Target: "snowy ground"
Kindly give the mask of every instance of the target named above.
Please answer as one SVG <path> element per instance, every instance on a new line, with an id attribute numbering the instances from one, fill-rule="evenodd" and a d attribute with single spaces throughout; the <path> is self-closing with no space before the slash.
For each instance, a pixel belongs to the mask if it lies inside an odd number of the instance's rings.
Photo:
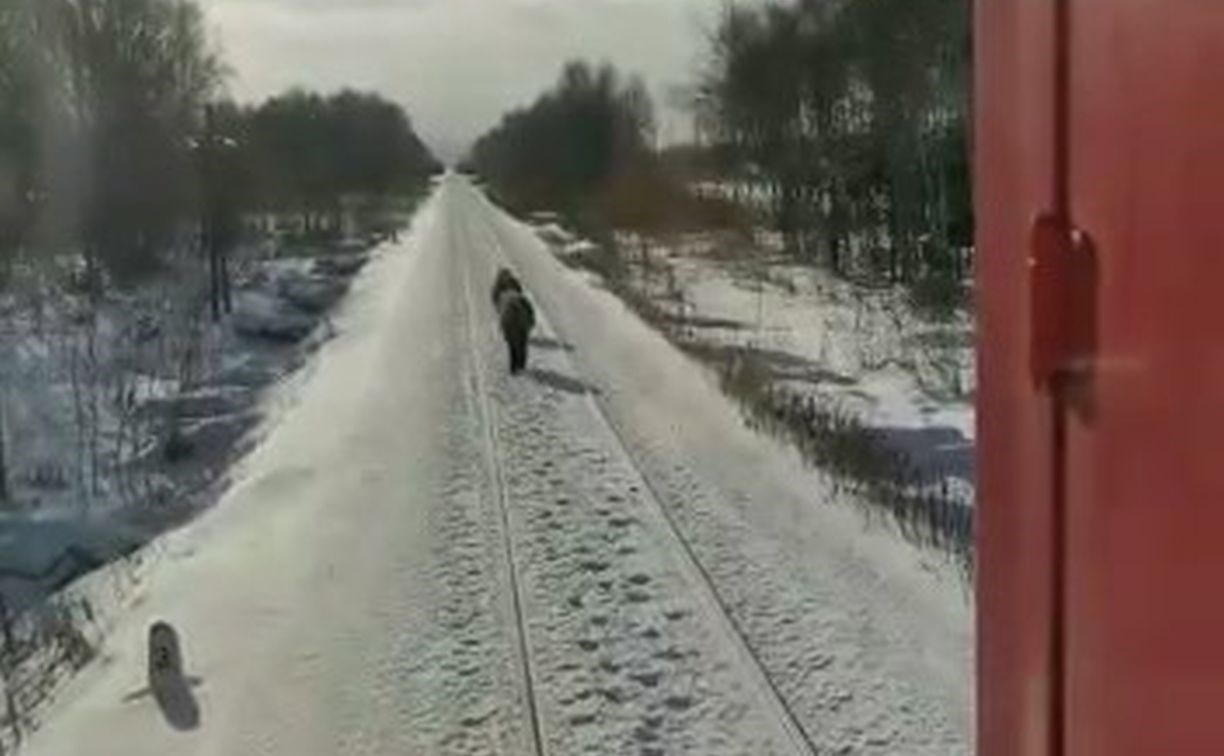
<path id="1" fill-rule="evenodd" d="M 972 503 L 974 478 L 973 323 L 962 312 L 937 320 L 920 316 L 900 289 L 870 289 L 839 280 L 814 267 L 795 264 L 763 246 L 750 250 L 742 239 L 692 233 L 662 244 L 643 245 L 638 237 L 622 236 L 621 252 L 629 271 L 625 282 L 636 292 L 646 296 L 680 327 L 681 339 L 706 346 L 746 348 L 764 362 L 777 383 L 793 394 L 817 396 L 823 404 L 851 411 L 933 479 L 946 479 L 967 505 Z M 562 256 L 580 254 L 591 248 L 554 223 L 536 223 L 537 235 Z"/>
<path id="2" fill-rule="evenodd" d="M 499 212 L 461 178 L 450 177 L 421 212 L 409 239 L 363 272 L 290 411 L 240 469 L 220 506 L 159 544 L 166 557 L 144 575 L 138 597 L 92 663 L 71 685 L 26 747 L 38 754 L 110 753 L 461 754 L 968 754 L 972 716 L 970 614 L 957 577 L 885 533 L 865 531 L 856 514 L 818 502 L 822 481 L 784 447 L 747 431 L 707 375 L 603 293 L 557 262 L 527 228 Z M 487 294 L 496 266 L 509 261 L 521 273 L 542 314 L 529 375 L 508 377 Z M 174 623 L 183 635 L 188 676 L 174 701 L 144 694 L 144 633 L 155 617 Z"/>
<path id="3" fill-rule="evenodd" d="M 123 554 L 195 513 L 212 499 L 208 489 L 246 446 L 243 441 L 260 422 L 262 392 L 292 371 L 326 334 L 326 311 L 336 303 L 366 255 L 246 260 L 236 282 L 234 313 L 217 326 L 209 320 L 196 261 L 176 260 L 152 281 L 131 289 L 108 291 L 94 304 L 60 280 L 28 276 L 9 287 L 0 321 L 0 383 L 8 493 L 0 511 L 0 591 L 10 611 L 18 611 L 83 570 Z"/>
<path id="4" fill-rule="evenodd" d="M 150 280 L 134 287 L 110 287 L 95 300 L 73 288 L 70 277 L 24 270 L 0 298 L 0 412 L 4 432 L 8 495 L 0 504 L 0 685 L 7 702 L 0 716 L 0 750 L 18 740 L 67 673 L 90 657 L 92 644 L 107 631 L 115 610 L 129 597 L 145 543 L 191 518 L 218 499 L 230 463 L 252 447 L 271 424 L 268 390 L 285 381 L 329 333 L 327 316 L 368 254 L 329 254 L 311 259 L 246 257 L 237 269 L 234 313 L 215 326 L 208 317 L 198 258 L 175 259 Z M 58 590 L 81 575 L 105 567 L 69 592 Z"/>

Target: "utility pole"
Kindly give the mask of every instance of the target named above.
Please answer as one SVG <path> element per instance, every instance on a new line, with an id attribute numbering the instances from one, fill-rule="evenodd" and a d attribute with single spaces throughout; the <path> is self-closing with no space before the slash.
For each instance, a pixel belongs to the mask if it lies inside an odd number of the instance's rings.
<path id="1" fill-rule="evenodd" d="M 233 177 L 230 169 L 235 143 L 217 132 L 215 106 L 207 105 L 204 112 L 204 131 L 199 150 L 200 171 L 203 193 L 203 241 L 209 264 L 209 299 L 213 321 L 219 323 L 222 313 L 232 312 L 232 301 L 228 255 L 236 234 L 236 208 L 230 196 L 237 188 L 228 184 Z"/>
<path id="2" fill-rule="evenodd" d="M 208 260 L 209 290 L 209 301 L 213 322 L 219 322 L 221 317 L 220 295 L 219 232 L 217 221 L 217 202 L 215 113 L 212 105 L 206 105 L 204 111 L 204 128 L 199 150 L 199 159 L 203 201 L 203 213 L 202 224 L 204 250 Z"/>
<path id="3" fill-rule="evenodd" d="M 7 449 L 5 441 L 6 435 L 5 406 L 3 386 L 0 384 L 0 509 L 10 502 L 10 491 L 8 478 Z"/>

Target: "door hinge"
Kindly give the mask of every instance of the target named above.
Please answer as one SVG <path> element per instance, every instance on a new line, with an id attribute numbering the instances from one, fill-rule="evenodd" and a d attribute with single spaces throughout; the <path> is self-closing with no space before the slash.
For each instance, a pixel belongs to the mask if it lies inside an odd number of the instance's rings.
<path id="1" fill-rule="evenodd" d="M 1029 264 L 1030 314 L 1031 320 L 1030 375 L 1038 390 L 1053 390 L 1065 380 L 1075 380 L 1091 374 L 1097 350 L 1097 309 L 1098 265 L 1096 247 L 1088 234 L 1076 228 L 1064 216 L 1050 213 L 1041 215 L 1034 221 L 1031 234 Z"/>

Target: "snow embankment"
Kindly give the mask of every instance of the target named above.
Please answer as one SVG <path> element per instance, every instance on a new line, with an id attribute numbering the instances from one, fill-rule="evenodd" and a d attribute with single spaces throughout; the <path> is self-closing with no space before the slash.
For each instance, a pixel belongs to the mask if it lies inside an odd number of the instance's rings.
<path id="1" fill-rule="evenodd" d="M 974 428 L 973 322 L 966 312 L 952 312 L 939 319 L 922 316 L 899 288 L 871 289 L 836 278 L 813 266 L 797 264 L 764 248 L 749 250 L 742 241 L 729 242 L 712 233 L 687 235 L 662 244 L 622 235 L 619 254 L 626 273 L 617 288 L 644 303 L 651 316 L 663 320 L 681 340 L 707 354 L 721 350 L 739 350 L 762 363 L 774 384 L 794 396 L 815 398 L 824 405 L 856 417 L 927 476 L 947 482 L 965 502 L 972 501 Z M 585 259 L 601 249 L 550 222 L 533 226 L 535 233 L 563 261 L 586 268 Z"/>
<path id="2" fill-rule="evenodd" d="M 235 263 L 232 311 L 215 324 L 209 314 L 206 276 L 193 256 L 172 259 L 161 273 L 131 288 L 110 288 L 91 296 L 73 286 L 72 276 L 24 269 L 0 299 L 0 425 L 7 496 L 0 498 L 0 688 L 12 698 L 12 711 L 0 717 L 0 748 L 8 748 L 62 677 L 84 661 L 102 633 L 113 597 L 100 599 L 96 588 L 80 588 L 79 577 L 117 561 L 130 561 L 150 539 L 189 519 L 216 499 L 229 465 L 252 446 L 265 415 L 264 393 L 293 371 L 331 330 L 329 315 L 369 257 L 369 252 L 346 251 L 309 258 L 240 259 Z M 128 564 L 87 582 L 105 584 L 107 596 L 123 589 Z"/>
<path id="3" fill-rule="evenodd" d="M 755 350 L 773 363 L 776 373 L 790 390 L 819 397 L 852 411 L 896 448 L 929 473 L 972 487 L 974 426 L 973 387 L 973 324 L 967 314 L 957 312 L 940 321 L 923 318 L 909 305 L 904 292 L 896 289 L 868 290 L 834 278 L 817 269 L 780 262 L 752 264 L 716 261 L 698 254 L 682 254 L 667 260 L 670 278 L 698 339 Z"/>
<path id="4" fill-rule="evenodd" d="M 28 281 L 6 297 L 0 343 L 6 473 L 8 494 L 0 521 L 0 591 L 15 609 L 15 595 L 32 596 L 53 589 L 77 573 L 121 555 L 202 504 L 194 494 L 222 472 L 241 438 L 258 424 L 260 392 L 300 363 L 303 352 L 318 345 L 313 336 L 369 256 L 351 253 L 333 256 L 252 261 L 236 278 L 232 313 L 216 325 L 210 319 L 197 281 L 181 266 L 134 290 L 103 293 L 96 305 L 53 281 Z"/>

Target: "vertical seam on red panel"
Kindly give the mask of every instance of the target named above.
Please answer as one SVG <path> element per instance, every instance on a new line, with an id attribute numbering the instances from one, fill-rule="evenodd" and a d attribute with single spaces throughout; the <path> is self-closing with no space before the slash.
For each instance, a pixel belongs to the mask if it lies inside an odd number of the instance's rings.
<path id="1" fill-rule="evenodd" d="M 1067 573 L 1067 405 L 1065 399 L 1065 382 L 1061 376 L 1054 379 L 1051 392 L 1052 436 L 1052 459 L 1051 478 L 1052 494 L 1051 545 L 1052 553 L 1051 576 L 1050 671 L 1050 736 L 1049 753 L 1053 756 L 1066 756 L 1067 685 L 1066 671 Z M 1070 118 L 1070 54 L 1071 36 L 1070 0 L 1054 0 L 1054 68 L 1053 139 L 1054 163 L 1052 197 L 1054 213 L 1064 229 L 1071 229 L 1069 178 L 1070 165 L 1069 142 Z"/>
<path id="2" fill-rule="evenodd" d="M 1051 568 L 1052 593 L 1051 597 L 1052 613 L 1050 628 L 1050 743 L 1049 752 L 1051 756 L 1065 756 L 1066 692 L 1066 565 L 1067 561 L 1066 462 L 1067 447 L 1066 430 L 1067 411 L 1062 396 L 1062 377 L 1055 379 L 1054 391 L 1051 397 L 1052 431 L 1052 470 L 1051 481 L 1053 490 L 1052 532 L 1051 536 L 1053 557 Z"/>
<path id="3" fill-rule="evenodd" d="M 1070 78 L 1070 0 L 1054 0 L 1054 107 L 1053 116 L 1054 168 L 1052 193 L 1053 197 L 1053 210 L 1061 219 L 1070 220 L 1070 203 L 1068 182 L 1069 176 Z"/>

